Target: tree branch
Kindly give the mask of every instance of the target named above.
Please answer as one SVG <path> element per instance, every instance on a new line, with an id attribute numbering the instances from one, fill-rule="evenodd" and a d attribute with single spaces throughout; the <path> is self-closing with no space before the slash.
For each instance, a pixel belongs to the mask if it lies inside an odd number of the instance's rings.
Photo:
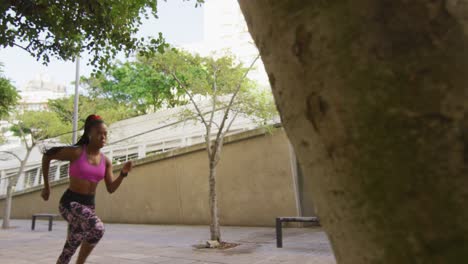
<path id="1" fill-rule="evenodd" d="M 227 118 L 235 99 L 235 98 L 240 90 L 241 87 L 243 82 L 246 78 L 248 74 L 253 67 L 257 60 L 259 59 L 260 55 L 256 55 L 258 56 L 253 60 L 251 64 L 244 74 L 239 82 L 237 87 L 233 95 L 232 96 L 230 101 L 227 107 L 225 112 L 218 132 L 216 138 L 218 138 L 223 135 L 222 132 L 223 129 Z"/>
<path id="2" fill-rule="evenodd" d="M 234 93 L 232 96 L 230 101 L 226 108 L 224 115 L 215 140 L 215 145 L 214 150 L 212 154 L 212 159 L 215 163 L 215 165 L 218 163 L 223 143 L 224 137 L 234 121 L 237 115 L 237 112 L 234 117 L 229 124 L 226 131 L 224 133 L 223 131 L 227 118 L 232 106 L 233 106 L 235 99 L 238 93 L 239 92 L 243 82 L 246 78 L 248 74 L 253 67 L 257 60 L 259 59 L 260 55 L 257 55 L 257 56 L 252 62 L 240 80 Z"/>
<path id="3" fill-rule="evenodd" d="M 21 162 L 22 161 L 19 157 L 19 156 L 12 152 L 8 151 L 0 151 L 1 152 L 9 154 L 13 156 L 19 161 Z"/>
<path id="4" fill-rule="evenodd" d="M 29 149 L 31 152 L 33 148 L 37 145 L 37 141 L 33 139 L 35 138 L 32 136 L 31 137 L 32 142 L 30 148 Z"/>
<path id="5" fill-rule="evenodd" d="M 30 51 L 26 48 L 18 44 L 14 43 L 13 44 L 13 45 L 25 51 L 34 57 L 35 57 L 35 54 Z M 29 48 L 29 45 L 28 46 Z"/>
<path id="6" fill-rule="evenodd" d="M 18 126 L 21 136 L 21 137 L 23 140 L 26 146 L 26 148 L 29 148 L 29 144 L 28 144 L 26 136 L 22 128 L 21 123 L 19 123 Z"/>
<path id="7" fill-rule="evenodd" d="M 192 94 L 189 91 L 182 83 L 175 74 L 171 72 L 171 74 L 178 84 L 179 84 L 189 97 L 196 110 L 198 114 L 202 120 L 203 124 L 207 127 L 208 127 L 207 123 L 201 111 L 195 101 Z"/>
<path id="8" fill-rule="evenodd" d="M 216 166 L 220 159 L 220 157 L 224 141 L 225 135 L 229 132 L 230 128 L 232 125 L 237 116 L 238 112 L 236 112 L 234 116 L 230 122 L 229 123 L 226 129 L 220 136 L 216 138 L 214 151 L 212 155 L 213 155 L 213 159 L 212 157 L 215 166 Z"/>
<path id="9" fill-rule="evenodd" d="M 211 161 L 212 152 L 211 145 L 211 134 L 210 136 L 211 130 L 211 124 L 208 124 L 205 119 L 203 113 L 202 113 L 189 90 L 185 87 L 175 74 L 175 73 L 171 72 L 172 77 L 174 78 L 179 85 L 185 92 L 189 97 L 199 116 L 205 126 L 206 130 L 205 140 L 208 156 Z"/>
<path id="10" fill-rule="evenodd" d="M 213 123 L 214 115 L 216 107 L 216 97 L 217 87 L 216 74 L 216 70 L 214 70 L 213 77 L 213 82 L 212 101 L 212 108 L 209 121 L 209 125 L 207 128 L 207 142 L 210 142 L 207 144 L 208 152 L 209 159 L 212 160 L 212 155 L 213 155 L 211 147 L 212 147 L 211 140 L 211 131 Z M 215 124 L 218 128 L 219 130 L 219 125 Z"/>
<path id="11" fill-rule="evenodd" d="M 224 136 L 220 137 L 215 140 L 215 145 L 214 149 L 213 158 L 214 165 L 215 167 L 218 163 L 220 159 L 222 149 L 224 141 Z"/>
<path id="12" fill-rule="evenodd" d="M 236 118 L 238 114 L 238 111 L 237 113 L 236 111 L 234 116 L 226 128 L 225 133 L 224 131 L 222 137 L 224 137 L 229 131 Z"/>
<path id="13" fill-rule="evenodd" d="M 213 84 L 212 103 L 212 109 L 210 117 L 210 125 L 213 122 L 214 114 L 216 107 L 216 99 L 217 87 L 216 70 L 214 70 L 213 79 Z M 210 128 L 211 130 L 211 125 Z"/>
<path id="14" fill-rule="evenodd" d="M 217 127 L 218 128 L 219 128 L 219 124 L 218 124 L 214 121 L 210 122 Z M 216 110 L 215 111 L 216 113 Z"/>

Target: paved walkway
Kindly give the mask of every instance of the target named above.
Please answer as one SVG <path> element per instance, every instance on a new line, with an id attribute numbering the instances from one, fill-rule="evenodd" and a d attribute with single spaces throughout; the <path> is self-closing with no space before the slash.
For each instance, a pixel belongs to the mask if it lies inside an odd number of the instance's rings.
<path id="1" fill-rule="evenodd" d="M 241 245 L 231 249 L 223 250 L 195 249 L 194 245 L 199 244 L 209 236 L 209 227 L 201 226 L 128 225 L 124 224 L 106 224 L 106 234 L 89 258 L 87 263 L 102 264 L 117 264 L 121 263 L 138 264 L 148 263 L 169 264 L 274 264 L 290 264 L 294 263 L 307 264 L 331 264 L 335 263 L 327 237 L 320 228 L 290 228 L 284 229 L 284 248 L 277 250 L 275 242 L 275 233 L 273 228 L 229 227 L 222 227 L 222 234 L 225 241 L 240 243 Z M 7 264 L 45 263 L 54 264 L 63 245 L 66 232 L 65 221 L 55 221 L 52 233 L 47 231 L 47 222 L 38 220 L 35 231 L 30 231 L 30 221 L 24 220 L 13 220 L 12 225 L 16 227 L 8 230 L 0 230 L 0 263 Z"/>

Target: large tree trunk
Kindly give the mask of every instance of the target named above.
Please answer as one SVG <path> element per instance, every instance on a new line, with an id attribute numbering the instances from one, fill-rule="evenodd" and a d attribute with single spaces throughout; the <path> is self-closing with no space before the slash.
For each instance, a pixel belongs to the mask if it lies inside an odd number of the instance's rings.
<path id="1" fill-rule="evenodd" d="M 212 161 L 210 161 L 209 185 L 209 195 L 210 217 L 210 239 L 212 240 L 221 241 L 221 236 L 219 223 L 218 208 L 218 202 L 216 190 L 216 168 Z"/>
<path id="2" fill-rule="evenodd" d="M 307 1 L 291 0 L 239 0 L 250 31 L 261 53 L 287 134 L 295 148 L 305 176 L 314 182 L 314 202 L 323 225 L 331 241 L 338 263 L 460 263 L 468 260 L 468 170 L 468 44 L 463 27 L 463 16 L 465 0 L 399 0 Z"/>

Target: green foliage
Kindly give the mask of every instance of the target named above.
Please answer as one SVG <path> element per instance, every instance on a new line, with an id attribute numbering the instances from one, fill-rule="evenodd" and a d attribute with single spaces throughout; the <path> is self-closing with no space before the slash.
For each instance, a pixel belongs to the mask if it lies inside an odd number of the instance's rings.
<path id="1" fill-rule="evenodd" d="M 73 108 L 74 100 L 73 96 L 68 98 L 52 100 L 49 101 L 49 107 L 50 111 L 26 111 L 21 114 L 17 114 L 14 119 L 16 120 L 15 124 L 10 128 L 16 136 L 21 136 L 20 127 L 25 134 L 32 136 L 33 142 L 50 138 L 59 137 L 62 142 L 72 143 L 72 130 Z M 123 104 L 117 104 L 105 99 L 94 100 L 85 96 L 80 96 L 79 101 L 79 118 L 78 127 L 81 128 L 84 124 L 85 119 L 88 115 L 98 113 L 105 120 L 108 125 L 120 120 L 135 116 L 135 112 L 128 108 Z"/>
<path id="2" fill-rule="evenodd" d="M 259 124 L 264 124 L 277 115 L 276 108 L 271 91 L 259 88 L 256 82 L 246 77 L 245 76 L 251 68 L 246 67 L 241 63 L 237 62 L 234 56 L 228 55 L 218 57 L 193 55 L 187 52 L 181 50 L 171 49 L 161 54 L 157 54 L 153 57 L 144 59 L 146 63 L 151 64 L 155 71 L 163 72 L 174 80 L 179 90 L 183 90 L 195 99 L 197 96 L 202 98 L 209 99 L 214 103 L 217 110 L 222 109 L 247 116 L 259 122 Z M 197 111 L 192 111 L 192 116 L 201 116 Z M 194 100 L 192 103 L 197 104 L 199 108 L 202 108 L 199 101 Z M 184 111 L 184 117 L 188 116 L 187 111 Z M 203 114 L 208 113 L 202 111 Z"/>
<path id="3" fill-rule="evenodd" d="M 142 114 L 156 111 L 163 107 L 173 107 L 179 105 L 186 104 L 186 100 L 183 99 L 184 92 L 177 89 L 174 81 L 166 75 L 153 69 L 144 61 L 138 60 L 134 62 L 118 63 L 105 72 L 94 73 L 88 78 L 82 78 L 82 82 L 87 86 L 91 96 L 96 99 L 105 98 L 120 104 L 124 104 Z"/>
<path id="4" fill-rule="evenodd" d="M 69 127 L 61 121 L 57 114 L 53 112 L 43 111 L 25 111 L 25 112 L 16 116 L 15 118 L 17 121 L 11 128 L 15 135 L 22 137 L 21 128 L 25 135 L 31 135 L 33 142 L 44 139 L 56 136 L 69 130 Z"/>
<path id="5" fill-rule="evenodd" d="M 102 98 L 95 99 L 86 96 L 80 95 L 78 109 L 79 109 L 78 118 L 78 127 L 83 127 L 86 117 L 91 114 L 98 114 L 104 119 L 107 124 L 111 124 L 117 121 L 136 116 L 137 112 L 123 103 L 116 103 L 110 100 Z M 73 121 L 74 100 L 74 96 L 69 96 L 71 97 L 61 99 L 49 100 L 49 109 L 57 115 L 62 122 L 69 125 L 71 130 L 71 125 Z"/>
<path id="6" fill-rule="evenodd" d="M 169 78 L 174 81 L 174 85 L 180 90 L 184 91 L 184 88 L 190 87 L 190 92 L 194 94 L 206 94 L 206 87 L 210 85 L 208 82 L 210 78 L 209 73 L 204 62 L 204 58 L 197 55 L 193 55 L 183 50 L 172 49 L 168 50 L 161 54 L 155 54 L 150 57 L 140 57 L 140 60 L 152 67 L 154 71 L 163 73 Z"/>
<path id="7" fill-rule="evenodd" d="M 19 96 L 15 88 L 8 79 L 1 75 L 2 72 L 1 69 L 3 65 L 1 63 L 0 66 L 0 118 L 4 118 L 8 116 L 13 107 L 16 105 L 19 98 Z"/>
<path id="8" fill-rule="evenodd" d="M 59 1 L 53 0 L 35 0 L 27 1 L 9 0 L 11 1 L 0 1 L 0 47 L 17 46 L 22 48 L 38 59 L 47 64 L 51 57 L 56 57 L 67 61 L 83 51 L 94 55 L 91 62 L 102 66 L 108 66 L 108 62 L 121 50 L 128 54 L 143 46 L 148 47 L 141 52 L 148 53 L 159 51 L 166 45 L 162 36 L 148 40 L 136 38 L 135 34 L 142 22 L 142 17 L 157 16 L 157 0 L 63 0 Z M 204 1 L 196 0 L 196 7 Z"/>
<path id="9" fill-rule="evenodd" d="M 236 105 L 235 103 L 232 108 L 234 112 L 242 113 L 250 117 L 260 126 L 267 128 L 271 128 L 268 123 L 268 121 L 272 120 L 279 115 L 277 111 L 276 105 L 272 94 L 270 90 L 268 90 L 256 87 L 247 91 L 239 92 Z"/>
<path id="10" fill-rule="evenodd" d="M 0 144 L 2 144 L 6 142 L 6 139 L 4 133 L 7 131 L 0 131 Z"/>

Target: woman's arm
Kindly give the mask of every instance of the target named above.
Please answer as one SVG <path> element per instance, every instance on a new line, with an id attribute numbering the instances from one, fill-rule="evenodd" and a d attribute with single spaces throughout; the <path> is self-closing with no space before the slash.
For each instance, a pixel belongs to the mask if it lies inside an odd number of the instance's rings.
<path id="1" fill-rule="evenodd" d="M 43 199 L 47 201 L 49 198 L 50 194 L 49 177 L 48 179 L 50 164 L 51 160 L 63 160 L 72 161 L 76 159 L 76 157 L 80 155 L 81 148 L 73 147 L 64 147 L 52 154 L 44 154 L 42 158 L 42 171 L 44 183 L 44 187 L 41 195 Z"/>
<path id="2" fill-rule="evenodd" d="M 114 178 L 112 164 L 110 160 L 106 157 L 106 171 L 105 180 L 106 188 L 109 193 L 112 193 L 116 191 L 119 187 L 127 173 L 131 170 L 132 166 L 132 162 L 130 161 L 126 162 L 119 175 L 115 180 Z"/>

